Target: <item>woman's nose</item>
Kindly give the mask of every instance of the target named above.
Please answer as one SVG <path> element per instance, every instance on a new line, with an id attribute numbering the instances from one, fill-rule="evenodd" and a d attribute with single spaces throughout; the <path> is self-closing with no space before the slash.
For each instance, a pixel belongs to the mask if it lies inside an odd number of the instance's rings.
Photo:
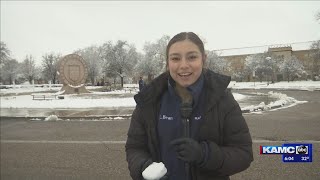
<path id="1" fill-rule="evenodd" d="M 186 58 L 182 58 L 180 63 L 180 67 L 183 68 L 184 68 L 189 66 L 188 62 Z"/>

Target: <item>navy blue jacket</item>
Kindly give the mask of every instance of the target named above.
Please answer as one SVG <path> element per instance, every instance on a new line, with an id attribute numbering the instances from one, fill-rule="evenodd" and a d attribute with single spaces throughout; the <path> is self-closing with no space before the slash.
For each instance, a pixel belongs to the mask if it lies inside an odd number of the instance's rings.
<path id="1" fill-rule="evenodd" d="M 200 142 L 204 141 L 208 143 L 209 149 L 209 155 L 205 165 L 200 167 L 196 166 L 192 166 L 192 180 L 208 180 L 229 179 L 229 176 L 242 171 L 248 168 L 253 160 L 252 147 L 252 139 L 247 125 L 242 115 L 241 109 L 231 93 L 227 88 L 230 81 L 230 77 L 218 74 L 208 70 L 204 70 L 204 82 L 203 93 L 205 93 L 204 116 L 199 129 L 198 135 L 196 140 Z M 160 104 L 162 95 L 168 90 L 168 80 L 169 74 L 166 72 L 155 79 L 134 97 L 137 104 L 133 113 L 128 133 L 127 141 L 125 147 L 128 166 L 132 179 L 137 180 L 142 180 L 142 166 L 149 158 L 156 162 L 161 162 L 161 157 L 157 127 L 159 116 Z"/>
<path id="2" fill-rule="evenodd" d="M 184 126 L 183 119 L 180 112 L 181 100 L 175 89 L 175 84 L 176 84 L 172 78 L 168 82 L 168 91 L 162 96 L 161 101 L 159 120 L 157 125 L 158 137 L 160 142 L 161 156 L 161 160 L 166 167 L 170 175 L 168 180 L 186 180 L 186 175 L 185 162 L 177 158 L 177 154 L 173 147 L 169 144 L 174 140 L 180 138 L 185 137 L 184 131 L 185 127 Z M 189 137 L 196 139 L 203 115 L 204 96 L 205 95 L 201 94 L 203 86 L 204 78 L 202 74 L 199 79 L 192 85 L 187 88 L 192 96 L 192 110 L 191 114 L 189 118 L 190 122 L 189 131 Z M 208 146 L 206 142 L 201 142 L 201 144 L 204 148 L 203 150 L 205 155 L 200 164 L 206 163 L 207 156 L 207 152 Z"/>

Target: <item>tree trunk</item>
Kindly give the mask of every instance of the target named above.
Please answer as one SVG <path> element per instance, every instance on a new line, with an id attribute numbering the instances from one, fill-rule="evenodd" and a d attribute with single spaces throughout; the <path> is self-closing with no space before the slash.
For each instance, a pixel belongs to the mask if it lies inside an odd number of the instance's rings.
<path id="1" fill-rule="evenodd" d="M 121 77 L 121 86 L 123 89 L 123 79 L 125 78 Z"/>
<path id="2" fill-rule="evenodd" d="M 53 84 L 57 83 L 56 82 L 57 77 L 56 72 L 53 76 L 52 81 Z"/>
<path id="3" fill-rule="evenodd" d="M 95 83 L 94 85 L 95 81 L 94 83 L 94 78 L 91 77 L 91 83 L 94 87 Z"/>

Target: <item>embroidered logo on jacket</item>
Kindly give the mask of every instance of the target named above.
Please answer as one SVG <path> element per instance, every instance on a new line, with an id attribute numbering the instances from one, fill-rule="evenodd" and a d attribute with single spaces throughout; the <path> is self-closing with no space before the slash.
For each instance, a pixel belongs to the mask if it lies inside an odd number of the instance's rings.
<path id="1" fill-rule="evenodd" d="M 165 116 L 167 115 L 163 115 L 161 116 L 160 114 L 160 120 L 167 120 L 172 121 L 173 119 L 173 117 Z"/>

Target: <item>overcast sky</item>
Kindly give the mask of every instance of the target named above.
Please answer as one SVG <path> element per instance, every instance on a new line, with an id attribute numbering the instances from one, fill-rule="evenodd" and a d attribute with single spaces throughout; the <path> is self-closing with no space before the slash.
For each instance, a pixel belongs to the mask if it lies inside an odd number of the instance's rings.
<path id="1" fill-rule="evenodd" d="M 11 51 L 11 56 L 21 62 L 27 54 L 32 54 L 36 59 L 38 65 L 41 60 L 41 56 L 49 52 L 59 53 L 66 55 L 80 48 L 84 48 L 93 45 L 101 45 L 107 41 L 127 40 L 131 44 L 135 44 L 137 49 L 141 52 L 145 41 L 153 42 L 165 35 L 173 36 L 181 31 L 193 31 L 205 39 L 207 50 L 278 44 L 286 44 L 296 42 L 320 40 L 320 22 L 315 20 L 315 15 L 320 9 L 320 1 L 285 1 L 281 2 L 271 1 L 260 2 L 254 1 L 239 1 L 215 2 L 204 1 L 200 2 L 190 1 L 178 1 L 174 2 L 164 1 L 153 2 L 141 1 L 122 1 L 118 2 L 106 1 L 71 1 L 67 2 L 61 1 L 44 2 L 38 1 L 1 1 L 1 41 L 5 42 Z"/>

